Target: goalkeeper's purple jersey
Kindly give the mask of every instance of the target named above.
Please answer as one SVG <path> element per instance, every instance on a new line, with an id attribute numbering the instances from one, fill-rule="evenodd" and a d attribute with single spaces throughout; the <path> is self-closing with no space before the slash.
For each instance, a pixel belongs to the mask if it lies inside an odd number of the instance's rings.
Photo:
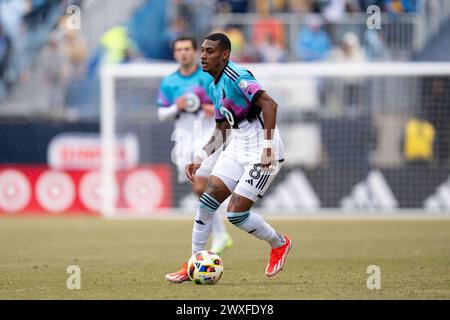
<path id="1" fill-rule="evenodd" d="M 216 80 L 210 85 L 209 90 L 210 95 L 215 107 L 215 114 L 216 122 L 228 121 L 233 128 L 238 128 L 241 121 L 246 119 L 250 122 L 258 118 L 262 126 L 263 124 L 260 115 L 261 109 L 254 104 L 255 100 L 263 91 L 262 87 L 254 77 L 250 71 L 230 61 L 229 61 Z"/>

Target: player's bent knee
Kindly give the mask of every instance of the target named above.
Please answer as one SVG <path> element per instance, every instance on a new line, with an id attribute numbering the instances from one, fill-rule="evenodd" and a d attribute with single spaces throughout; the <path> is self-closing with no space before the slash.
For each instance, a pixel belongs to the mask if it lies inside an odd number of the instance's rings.
<path id="1" fill-rule="evenodd" d="M 195 183 L 192 188 L 193 188 L 193 192 L 199 197 L 205 192 L 205 188 L 206 189 L 204 184 Z"/>
<path id="2" fill-rule="evenodd" d="M 227 187 L 220 178 L 213 176 L 212 175 L 209 179 L 206 189 L 205 193 L 212 197 L 217 201 L 221 203 L 227 198 L 229 197 L 230 193 L 231 193 Z"/>
<path id="3" fill-rule="evenodd" d="M 233 193 L 227 207 L 227 212 L 242 212 L 249 211 L 252 206 L 254 203 L 252 200 L 245 197 L 239 194 Z"/>
<path id="4" fill-rule="evenodd" d="M 217 211 L 217 210 L 220 206 L 221 203 L 218 201 L 213 197 L 207 193 L 206 192 L 202 194 L 199 199 L 199 203 L 200 207 L 204 209 L 213 213 Z"/>
<path id="5" fill-rule="evenodd" d="M 227 217 L 230 222 L 234 225 L 239 227 L 241 225 L 247 221 L 250 215 L 250 211 L 247 211 L 243 212 L 227 212 Z"/>
<path id="6" fill-rule="evenodd" d="M 192 189 L 195 194 L 199 197 L 206 191 L 206 188 L 208 184 L 208 178 L 206 177 L 200 176 L 196 176 L 195 179 L 194 183 L 192 185 Z"/>

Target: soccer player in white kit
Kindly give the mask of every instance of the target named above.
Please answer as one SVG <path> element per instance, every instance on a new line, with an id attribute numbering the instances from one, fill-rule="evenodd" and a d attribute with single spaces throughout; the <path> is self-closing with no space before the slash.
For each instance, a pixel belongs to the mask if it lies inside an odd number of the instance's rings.
<path id="1" fill-rule="evenodd" d="M 229 221 L 236 226 L 259 239 L 266 241 L 271 247 L 269 260 L 264 274 L 270 277 L 282 270 L 286 258 L 292 246 L 291 238 L 278 233 L 258 214 L 252 210 L 253 203 L 262 198 L 278 173 L 284 160 L 283 155 L 284 147 L 276 126 L 276 118 L 277 104 L 262 88 L 250 71 L 230 61 L 231 43 L 227 36 L 221 33 L 215 33 L 206 38 L 201 47 L 201 68 L 214 78 L 209 91 L 215 110 L 216 128 L 213 135 L 205 147 L 197 152 L 193 162 L 186 167 L 186 174 L 191 181 L 195 180 L 197 172 L 204 162 L 216 154 L 224 143 L 228 144 L 226 149 L 221 152 L 210 176 L 206 190 L 200 197 L 198 210 L 194 223 L 192 238 L 192 254 L 204 249 L 211 233 L 215 213 L 223 201 L 232 195 L 227 208 L 227 216 Z M 166 275 L 166 279 L 173 277 L 184 277 L 188 270 L 184 268 L 177 272 Z"/>
<path id="2" fill-rule="evenodd" d="M 188 182 L 185 173 L 185 166 L 192 162 L 194 151 L 202 147 L 209 139 L 214 129 L 214 107 L 210 98 L 207 93 L 209 86 L 213 79 L 210 75 L 202 71 L 197 62 L 197 47 L 194 39 L 189 37 L 180 37 L 174 41 L 173 46 L 174 57 L 179 65 L 179 69 L 162 80 L 158 100 L 158 114 L 160 121 L 175 121 L 175 130 L 172 137 L 175 141 L 175 147 L 171 156 L 178 169 L 178 183 Z M 219 215 L 214 219 L 212 251 L 219 253 L 232 246 L 232 241 Z M 205 190 L 209 176 L 220 152 L 216 156 L 211 157 L 199 168 L 197 176 L 192 182 L 192 189 L 197 196 L 201 196 Z"/>

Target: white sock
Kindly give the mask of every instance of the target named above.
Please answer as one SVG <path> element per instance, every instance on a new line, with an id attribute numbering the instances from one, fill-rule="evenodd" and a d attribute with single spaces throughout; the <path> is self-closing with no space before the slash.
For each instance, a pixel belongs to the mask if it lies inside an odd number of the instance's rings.
<path id="1" fill-rule="evenodd" d="M 224 208 L 224 203 L 222 203 L 222 204 L 216 212 L 214 216 L 214 220 L 212 230 L 212 235 L 214 239 L 220 239 L 224 237 L 227 233 L 227 232 L 222 214 L 227 211 L 225 206 Z"/>
<path id="2" fill-rule="evenodd" d="M 215 213 L 220 205 L 215 199 L 208 195 L 209 194 L 204 193 L 199 200 L 199 205 L 198 209 L 194 223 L 192 237 L 192 254 L 202 250 L 205 250 L 207 242 L 212 230 L 214 219 Z"/>
<path id="3" fill-rule="evenodd" d="M 258 214 L 254 212 L 247 211 L 236 213 L 228 212 L 227 216 L 229 221 L 237 227 L 246 231 L 259 239 L 264 240 L 269 243 L 272 248 L 276 248 L 282 246 L 284 243 L 284 237 L 276 233 L 273 227 L 272 227 Z"/>

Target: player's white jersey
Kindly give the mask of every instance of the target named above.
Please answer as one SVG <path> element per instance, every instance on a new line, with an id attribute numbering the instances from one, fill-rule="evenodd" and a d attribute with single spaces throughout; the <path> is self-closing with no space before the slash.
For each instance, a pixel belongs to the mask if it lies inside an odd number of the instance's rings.
<path id="1" fill-rule="evenodd" d="M 230 157 L 235 159 L 239 163 L 243 164 L 243 165 L 259 163 L 261 161 L 261 157 L 264 147 L 263 143 L 265 139 L 263 127 L 256 121 L 250 122 L 244 119 L 239 124 L 239 129 L 231 129 L 231 140 L 224 152 L 227 152 Z M 280 160 L 284 159 L 284 146 L 278 130 L 276 128 L 272 142 L 272 149 L 275 155 L 275 159 Z"/>
<path id="2" fill-rule="evenodd" d="M 252 163 L 259 163 L 263 149 L 264 133 L 264 123 L 261 115 L 261 109 L 255 105 L 255 101 L 264 91 L 262 87 L 249 70 L 245 69 L 231 61 L 229 61 L 216 80 L 209 86 L 209 93 L 215 107 L 215 116 L 216 122 L 228 121 L 232 128 L 232 140 L 226 151 L 230 156 L 234 155 L 238 155 L 237 160 L 241 163 L 245 164 Z M 273 148 L 277 160 L 282 160 L 284 156 L 284 147 L 277 129 L 273 141 Z"/>
<path id="3" fill-rule="evenodd" d="M 284 147 L 279 132 L 275 129 L 271 147 L 274 153 L 276 164 L 271 171 L 264 171 L 261 167 L 261 158 L 264 148 L 265 132 L 264 122 L 260 114 L 262 110 L 254 104 L 258 96 L 264 92 L 261 86 L 249 71 L 229 61 L 218 77 L 210 86 L 209 94 L 214 103 L 216 123 L 226 121 L 231 125 L 231 140 L 228 146 L 220 155 L 211 174 L 220 178 L 230 190 L 255 202 L 262 198 L 277 175 L 281 168 L 281 164 L 284 160 Z"/>

